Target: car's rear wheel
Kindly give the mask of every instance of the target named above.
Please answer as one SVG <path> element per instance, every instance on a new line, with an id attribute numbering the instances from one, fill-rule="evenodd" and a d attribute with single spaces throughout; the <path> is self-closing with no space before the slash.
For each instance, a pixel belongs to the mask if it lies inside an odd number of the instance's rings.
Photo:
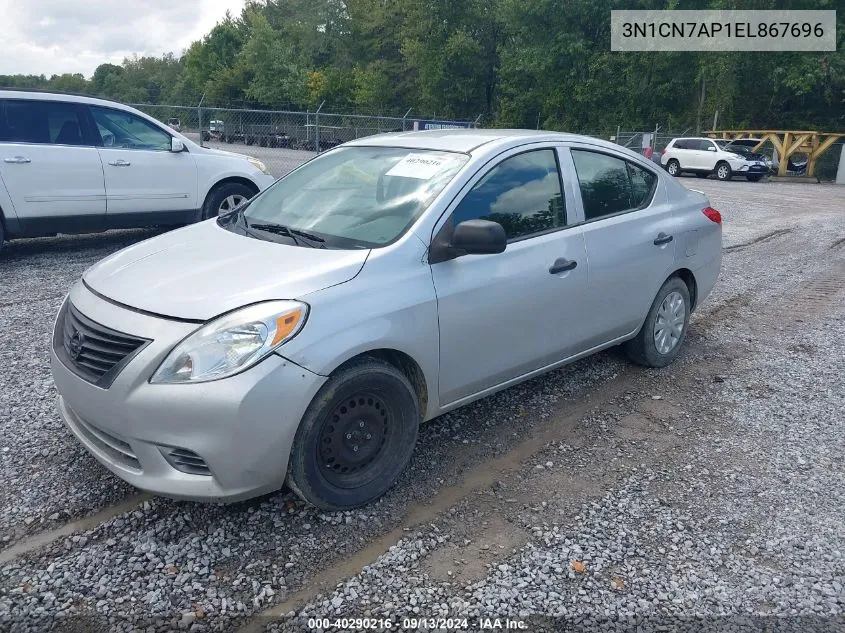
<path id="1" fill-rule="evenodd" d="M 202 215 L 202 219 L 207 219 L 228 213 L 253 197 L 256 193 L 255 189 L 249 187 L 241 183 L 231 182 L 217 186 L 209 193 L 203 206 Z"/>
<path id="2" fill-rule="evenodd" d="M 667 164 L 666 168 L 668 173 L 672 176 L 676 177 L 680 175 L 681 171 L 679 162 L 675 159 L 670 159 Z"/>
<path id="3" fill-rule="evenodd" d="M 690 293 L 686 283 L 678 277 L 672 277 L 666 281 L 657 294 L 641 329 L 637 336 L 625 343 L 624 348 L 629 358 L 635 363 L 650 367 L 665 367 L 677 357 L 686 335 L 691 309 Z"/>
<path id="4" fill-rule="evenodd" d="M 759 181 L 763 177 L 762 174 L 750 174 L 746 176 L 746 179 L 751 182 L 755 182 Z"/>
<path id="5" fill-rule="evenodd" d="M 420 416 L 418 399 L 407 377 L 392 365 L 373 358 L 363 358 L 343 367 L 326 382 L 309 406 L 298 428 L 290 456 L 287 481 L 296 494 L 306 501 L 324 510 L 343 510 L 357 507 L 377 499 L 391 487 L 410 459 L 417 439 Z"/>
<path id="6" fill-rule="evenodd" d="M 722 181 L 726 181 L 731 179 L 732 173 L 731 167 L 725 162 L 721 162 L 716 165 L 715 173 L 718 179 Z"/>

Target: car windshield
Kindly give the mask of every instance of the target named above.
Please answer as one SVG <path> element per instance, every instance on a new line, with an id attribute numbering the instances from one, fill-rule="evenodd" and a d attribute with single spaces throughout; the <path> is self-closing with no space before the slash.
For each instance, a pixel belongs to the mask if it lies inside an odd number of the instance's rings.
<path id="1" fill-rule="evenodd" d="M 468 155 L 460 153 L 391 147 L 342 147 L 328 152 L 312 160 L 279 181 L 243 208 L 240 220 L 242 228 L 254 237 L 265 239 L 289 238 L 301 245 L 316 245 L 334 248 L 374 248 L 389 244 L 405 233 L 467 161 Z M 306 239 L 290 238 L 290 232 L 306 235 Z M 257 232 L 249 229 L 263 226 Z"/>

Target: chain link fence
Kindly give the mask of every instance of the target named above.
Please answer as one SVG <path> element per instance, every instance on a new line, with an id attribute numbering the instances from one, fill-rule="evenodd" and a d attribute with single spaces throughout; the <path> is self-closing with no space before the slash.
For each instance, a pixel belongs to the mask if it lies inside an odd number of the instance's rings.
<path id="1" fill-rule="evenodd" d="M 409 110 L 404 117 L 376 116 L 324 112 L 320 110 L 312 112 L 134 104 L 136 108 L 181 132 L 196 142 L 208 147 L 252 155 L 264 162 L 275 176 L 283 176 L 319 152 L 355 139 L 382 133 L 438 128 L 479 128 L 480 117 L 474 121 L 447 121 L 414 117 Z M 662 153 L 671 139 L 683 136 L 697 136 L 693 128 L 675 130 L 657 125 L 655 129 L 637 131 L 617 129 L 616 134 L 586 134 L 595 137 L 613 141 L 636 152 L 645 153 L 647 147 L 651 149 L 651 160 L 659 164 Z M 822 181 L 832 181 L 836 179 L 843 143 L 836 143 L 818 160 L 815 175 Z M 767 145 L 761 150 L 771 157 L 773 148 Z"/>
<path id="2" fill-rule="evenodd" d="M 324 112 L 320 110 L 309 112 L 158 105 L 131 104 L 136 108 L 164 123 L 204 146 L 252 155 L 265 163 L 274 175 L 281 177 L 317 153 L 355 139 L 382 133 L 438 128 L 469 128 L 478 126 L 478 121 L 449 121 L 412 117 L 409 110 L 404 117 L 376 116 Z"/>

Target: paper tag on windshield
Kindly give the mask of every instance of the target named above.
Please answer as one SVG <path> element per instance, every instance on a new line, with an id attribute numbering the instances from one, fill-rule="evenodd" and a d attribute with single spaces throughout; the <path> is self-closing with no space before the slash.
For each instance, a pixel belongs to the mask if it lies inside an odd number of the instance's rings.
<path id="1" fill-rule="evenodd" d="M 439 156 L 428 154 L 412 153 L 407 155 L 395 164 L 385 175 L 428 180 L 439 172 L 444 165 L 451 161 L 450 157 Z"/>

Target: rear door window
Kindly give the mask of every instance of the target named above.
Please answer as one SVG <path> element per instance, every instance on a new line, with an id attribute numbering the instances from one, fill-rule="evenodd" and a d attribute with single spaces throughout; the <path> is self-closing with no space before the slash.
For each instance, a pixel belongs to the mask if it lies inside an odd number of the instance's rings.
<path id="1" fill-rule="evenodd" d="M 89 145 L 85 142 L 79 105 L 57 101 L 10 100 L 4 100 L 0 106 L 0 142 L 67 145 Z"/>
<path id="2" fill-rule="evenodd" d="M 593 151 L 572 149 L 571 151 L 581 192 L 586 221 L 588 221 L 647 206 L 651 202 L 657 179 L 655 174 L 623 159 Z"/>

